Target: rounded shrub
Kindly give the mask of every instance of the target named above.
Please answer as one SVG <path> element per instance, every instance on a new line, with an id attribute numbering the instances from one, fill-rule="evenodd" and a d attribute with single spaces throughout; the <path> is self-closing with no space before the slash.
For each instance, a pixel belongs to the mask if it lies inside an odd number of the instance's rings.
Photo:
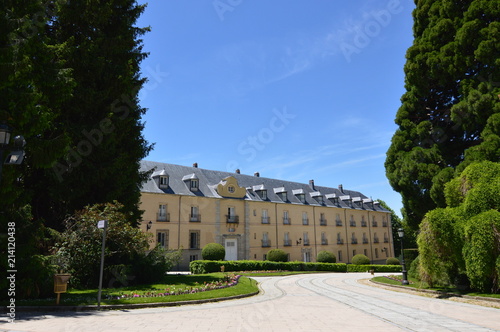
<path id="1" fill-rule="evenodd" d="M 370 264 L 370 260 L 366 255 L 360 254 L 356 254 L 352 259 L 352 264 L 357 265 L 368 265 Z"/>
<path id="2" fill-rule="evenodd" d="M 386 261 L 386 265 L 400 265 L 400 263 L 399 259 L 398 259 L 394 257 L 388 257 Z"/>
<path id="3" fill-rule="evenodd" d="M 317 256 L 317 262 L 322 263 L 336 263 L 336 256 L 331 252 L 324 250 L 322 251 L 320 251 Z"/>
<path id="4" fill-rule="evenodd" d="M 201 253 L 204 260 L 223 260 L 225 256 L 225 248 L 221 244 L 215 243 L 208 243 L 208 244 L 204 246 Z"/>
<path id="5" fill-rule="evenodd" d="M 279 262 L 287 262 L 288 260 L 288 255 L 284 250 L 280 249 L 272 249 L 270 250 L 269 250 L 266 256 L 266 258 L 268 261 Z"/>

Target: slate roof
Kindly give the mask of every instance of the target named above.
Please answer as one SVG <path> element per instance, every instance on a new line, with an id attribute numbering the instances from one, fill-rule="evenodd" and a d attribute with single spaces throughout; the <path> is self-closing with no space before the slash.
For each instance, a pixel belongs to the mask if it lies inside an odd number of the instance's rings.
<path id="1" fill-rule="evenodd" d="M 140 171 L 150 171 L 150 177 L 142 186 L 141 191 L 148 193 L 161 193 L 192 196 L 199 196 L 221 198 L 216 189 L 217 185 L 227 177 L 232 176 L 238 181 L 239 186 L 246 188 L 245 200 L 263 201 L 255 190 L 267 189 L 267 197 L 265 201 L 291 204 L 300 204 L 372 210 L 386 212 L 390 212 L 368 197 L 357 191 L 326 187 L 315 185 L 313 189 L 310 183 L 306 184 L 288 181 L 255 176 L 221 171 L 208 170 L 196 167 L 184 166 L 143 160 L 140 164 Z M 168 189 L 161 189 L 152 176 L 169 175 Z M 188 180 L 197 178 L 199 182 L 197 191 L 190 191 Z M 302 203 L 296 195 L 298 193 L 305 194 L 305 203 Z M 279 193 L 287 191 L 287 201 L 283 202 Z M 324 197 L 322 205 L 314 197 L 320 195 Z"/>

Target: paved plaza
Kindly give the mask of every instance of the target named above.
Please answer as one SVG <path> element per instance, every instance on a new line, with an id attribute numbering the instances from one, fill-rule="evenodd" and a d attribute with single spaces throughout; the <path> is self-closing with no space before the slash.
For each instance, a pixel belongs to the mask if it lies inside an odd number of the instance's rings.
<path id="1" fill-rule="evenodd" d="M 257 296 L 236 300 L 185 306 L 128 310 L 115 310 L 95 312 L 31 313 L 19 313 L 15 323 L 9 324 L 1 317 L 0 331 L 72 332 L 151 331 L 257 331 L 261 332 L 272 331 L 386 331 L 500 331 L 500 309 L 492 308 L 442 299 L 415 295 L 371 286 L 357 280 L 372 277 L 367 273 L 288 275 L 284 277 L 257 277 L 263 291 Z"/>

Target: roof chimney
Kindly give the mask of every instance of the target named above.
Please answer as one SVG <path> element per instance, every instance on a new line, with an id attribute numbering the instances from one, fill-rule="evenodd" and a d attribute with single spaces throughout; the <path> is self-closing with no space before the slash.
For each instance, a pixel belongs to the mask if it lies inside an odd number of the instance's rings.
<path id="1" fill-rule="evenodd" d="M 343 186 L 341 183 L 338 187 L 339 190 L 343 193 L 344 193 Z"/>
<path id="2" fill-rule="evenodd" d="M 259 172 L 255 172 L 254 175 L 256 177 L 260 177 L 260 173 Z"/>
<path id="3" fill-rule="evenodd" d="M 315 190 L 314 180 L 309 180 L 309 185 L 312 190 Z"/>
<path id="4" fill-rule="evenodd" d="M 236 169 L 235 173 L 238 174 L 240 174 L 240 169 Z"/>
<path id="5" fill-rule="evenodd" d="M 198 163 L 194 162 L 196 163 L 193 163 L 193 167 L 196 168 L 198 168 Z"/>

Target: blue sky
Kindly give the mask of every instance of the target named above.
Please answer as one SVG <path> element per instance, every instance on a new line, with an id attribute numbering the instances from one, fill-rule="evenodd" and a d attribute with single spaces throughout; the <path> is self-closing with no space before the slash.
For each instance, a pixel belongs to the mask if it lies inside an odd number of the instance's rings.
<path id="1" fill-rule="evenodd" d="M 149 80 L 140 93 L 141 105 L 149 110 L 143 119 L 146 123 L 144 134 L 147 140 L 155 143 L 155 148 L 146 159 L 189 166 L 197 162 L 200 168 L 229 171 L 240 169 L 241 173 L 251 175 L 258 171 L 261 176 L 305 183 L 314 178 L 316 185 L 335 187 L 342 183 L 345 189 L 357 190 L 374 199 L 382 199 L 399 214 L 402 206 L 400 195 L 392 190 L 385 175 L 384 163 L 387 150 L 396 127 L 394 120 L 404 89 L 404 74 L 405 52 L 413 41 L 411 12 L 414 8 L 414 0 L 355 0 L 351 1 L 311 0 L 159 0 L 150 1 L 137 26 L 151 26 L 152 31 L 143 37 L 144 51 L 151 53 L 141 66 L 142 74 Z"/>

